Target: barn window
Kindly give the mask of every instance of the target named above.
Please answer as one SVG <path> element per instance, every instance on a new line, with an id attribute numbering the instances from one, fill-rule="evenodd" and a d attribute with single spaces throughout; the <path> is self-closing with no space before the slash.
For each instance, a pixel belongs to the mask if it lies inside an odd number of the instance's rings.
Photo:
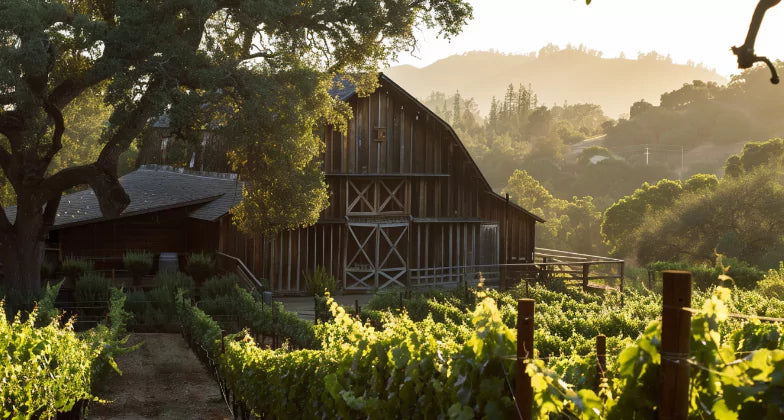
<path id="1" fill-rule="evenodd" d="M 375 128 L 377 133 L 375 141 L 382 142 L 386 140 L 386 128 L 384 127 L 377 127 Z"/>

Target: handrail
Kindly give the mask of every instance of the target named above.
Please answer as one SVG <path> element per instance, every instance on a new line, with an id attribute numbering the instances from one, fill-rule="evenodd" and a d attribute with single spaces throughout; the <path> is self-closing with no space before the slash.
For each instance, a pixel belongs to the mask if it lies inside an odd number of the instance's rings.
<path id="1" fill-rule="evenodd" d="M 262 292 L 264 289 L 263 284 L 258 280 L 250 269 L 246 266 L 242 260 L 236 257 L 217 251 L 216 250 L 216 255 L 224 257 L 233 260 L 237 263 L 237 267 L 241 270 L 244 275 L 240 276 L 253 288 L 257 289 L 257 291 Z"/>

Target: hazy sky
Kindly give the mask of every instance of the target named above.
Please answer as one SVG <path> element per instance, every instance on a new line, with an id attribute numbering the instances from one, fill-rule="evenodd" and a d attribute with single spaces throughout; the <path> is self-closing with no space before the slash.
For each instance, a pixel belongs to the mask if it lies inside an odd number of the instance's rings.
<path id="1" fill-rule="evenodd" d="M 396 64 L 409 64 L 421 67 L 447 56 L 473 50 L 495 49 L 507 53 L 525 53 L 537 50 L 548 43 L 564 46 L 569 43 L 576 45 L 583 44 L 592 49 L 603 51 L 606 57 L 614 57 L 623 51 L 628 58 L 636 58 L 638 52 L 655 50 L 664 55 L 670 54 L 675 62 L 684 63 L 689 60 L 700 62 L 726 76 L 737 72 L 735 57 L 730 50 L 731 46 L 743 44 L 757 0 L 595 0 L 587 7 L 584 0 L 470 0 L 474 7 L 474 17 L 462 34 L 450 42 L 436 38 L 434 31 L 419 33 L 419 49 L 413 54 L 401 54 Z M 784 3 L 768 10 L 756 46 L 756 54 L 784 60 Z"/>

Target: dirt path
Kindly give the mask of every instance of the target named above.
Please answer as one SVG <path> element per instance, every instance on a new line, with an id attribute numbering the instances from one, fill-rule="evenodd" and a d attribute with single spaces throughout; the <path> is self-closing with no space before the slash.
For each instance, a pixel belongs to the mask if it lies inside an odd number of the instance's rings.
<path id="1" fill-rule="evenodd" d="M 152 334 L 132 334 L 128 344 L 143 342 L 142 346 L 133 352 L 118 357 L 118 365 L 123 373 L 122 377 L 111 373 L 98 395 L 103 399 L 110 400 L 110 403 L 90 405 L 89 419 L 132 419 L 155 418 L 184 419 L 228 419 L 230 415 L 216 383 L 179 334 Z"/>

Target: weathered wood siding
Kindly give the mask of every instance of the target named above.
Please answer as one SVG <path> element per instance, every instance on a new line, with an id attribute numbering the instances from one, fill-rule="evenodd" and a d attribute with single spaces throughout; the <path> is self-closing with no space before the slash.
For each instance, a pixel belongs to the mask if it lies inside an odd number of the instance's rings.
<path id="1" fill-rule="evenodd" d="M 347 289 L 368 290 L 395 285 L 434 285 L 458 281 L 474 266 L 533 261 L 535 218 L 493 193 L 460 141 L 449 127 L 396 85 L 382 78 L 380 88 L 368 97 L 353 96 L 349 100 L 353 113 L 346 134 L 324 126 L 321 134 L 324 141 L 323 166 L 330 194 L 330 204 L 322 213 L 319 223 L 309 228 L 283 232 L 272 238 L 247 238 L 237 232 L 226 216 L 221 225 L 221 251 L 243 259 L 258 277 L 268 278 L 277 293 L 299 293 L 305 289 L 304 275 L 318 266 L 326 267 Z"/>

